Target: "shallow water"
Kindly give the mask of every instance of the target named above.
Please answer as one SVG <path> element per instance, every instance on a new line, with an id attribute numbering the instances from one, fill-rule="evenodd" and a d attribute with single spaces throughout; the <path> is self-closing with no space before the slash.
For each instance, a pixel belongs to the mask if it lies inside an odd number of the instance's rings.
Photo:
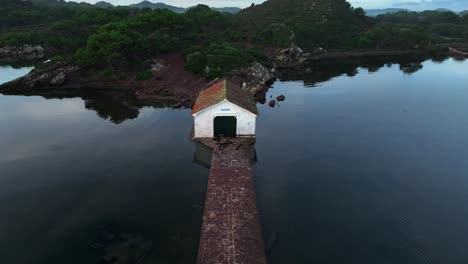
<path id="1" fill-rule="evenodd" d="M 468 63 L 450 59 L 443 62 L 428 60 L 413 69 L 397 64 L 332 72 L 328 70 L 302 75 L 304 81 L 278 81 L 267 95 L 267 99 L 283 94 L 287 99 L 274 108 L 260 104 L 257 132 L 257 162 L 254 168 L 258 202 L 269 263 L 468 263 L 468 207 L 464 206 L 468 198 L 468 85 Z M 193 163 L 194 146 L 187 138 L 192 125 L 190 110 L 143 108 L 129 119 L 119 116 L 118 122 L 112 118 L 115 107 L 102 109 L 97 106 L 101 101 L 94 101 L 95 106 L 89 108 L 89 99 L 48 100 L 38 97 L 0 96 L 0 263 L 95 263 L 109 251 L 115 251 L 125 240 L 126 234 L 132 234 L 152 244 L 150 249 L 144 247 L 135 254 L 147 253 L 144 263 L 195 263 L 208 170 Z"/>
<path id="2" fill-rule="evenodd" d="M 30 72 L 34 67 L 25 67 L 15 68 L 8 66 L 0 66 L 0 84 L 10 81 L 23 76 Z"/>

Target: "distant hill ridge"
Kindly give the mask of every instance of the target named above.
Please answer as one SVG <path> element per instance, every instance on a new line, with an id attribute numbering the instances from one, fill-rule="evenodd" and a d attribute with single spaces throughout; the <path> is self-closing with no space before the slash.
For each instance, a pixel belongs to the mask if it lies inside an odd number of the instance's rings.
<path id="1" fill-rule="evenodd" d="M 161 9 L 167 9 L 177 13 L 184 13 L 184 12 L 193 7 L 186 8 L 174 6 L 159 2 L 154 3 L 146 0 L 136 4 L 128 5 L 131 7 L 140 8 Z M 222 8 L 211 7 L 211 9 L 221 12 L 233 13 L 238 13 L 241 9 L 242 8 L 234 7 L 220 7 Z M 114 7 L 111 3 L 103 1 L 101 1 L 97 3 L 94 5 L 96 6 L 105 8 Z"/>
<path id="2" fill-rule="evenodd" d="M 147 0 L 145 0 L 139 3 L 129 5 L 127 6 L 144 9 L 142 8 L 159 9 L 167 9 L 177 13 L 183 13 L 193 7 L 186 8 L 174 6 L 159 2 L 154 3 Z M 66 3 L 81 5 L 86 6 L 90 6 L 92 5 L 84 2 L 77 2 L 71 1 L 67 2 L 63 0 L 29 0 L 34 3 L 41 3 L 50 5 L 63 4 L 68 4 Z M 219 7 L 221 8 L 213 7 L 209 7 L 213 10 L 235 14 L 242 10 L 238 7 Z M 95 2 L 94 6 L 102 8 L 107 8 L 116 7 L 112 3 L 105 1 L 100 1 L 96 3 Z M 23 1 L 27 2 L 28 0 L 17 0 L 19 1 Z"/>
<path id="3" fill-rule="evenodd" d="M 100 1 L 94 4 L 96 7 L 107 8 L 114 7 L 111 3 L 103 1 Z"/>
<path id="4" fill-rule="evenodd" d="M 162 9 L 167 9 L 177 13 L 184 13 L 189 9 L 194 7 L 185 8 L 174 6 L 159 2 L 155 3 L 147 0 L 145 0 L 139 3 L 129 5 L 127 6 L 139 8 Z M 402 11 L 411 12 L 413 11 L 408 9 L 402 8 L 384 8 L 380 9 L 366 9 L 365 11 L 367 16 L 374 17 L 384 14 L 399 12 Z M 213 10 L 235 14 L 241 11 L 242 9 L 238 7 L 222 7 L 218 8 L 214 7 L 209 7 Z M 37 3 L 54 4 L 60 4 L 67 3 L 65 0 L 17 0 L 26 2 L 29 1 Z M 104 1 L 100 1 L 96 3 L 95 2 L 94 6 L 102 8 L 108 8 L 115 7 L 112 3 Z M 457 13 L 462 16 L 468 14 L 468 10 L 457 12 L 444 8 L 439 8 L 432 11 L 448 12 L 452 12 Z M 76 2 L 70 1 L 69 3 L 84 5 L 92 5 L 84 2 Z M 12 1 L 10 0 L 4 0 L 7 1 Z M 287 2 L 287 0 L 284 1 Z"/>
<path id="5" fill-rule="evenodd" d="M 182 13 L 186 11 L 186 10 L 187 9 L 161 3 L 154 3 L 146 0 L 139 3 L 130 5 L 132 7 L 141 8 L 160 9 L 167 9 L 177 13 Z"/>
<path id="6" fill-rule="evenodd" d="M 404 12 L 424 12 L 422 11 L 415 11 L 407 9 L 401 8 L 385 8 L 383 9 L 366 9 L 365 11 L 367 16 L 374 17 L 378 16 L 378 15 L 394 13 L 403 11 Z M 424 10 L 427 11 L 431 11 L 448 12 L 452 12 L 457 13 L 462 16 L 468 14 L 468 10 L 463 11 L 459 12 L 456 12 L 449 9 L 443 8 L 438 8 L 434 10 Z"/>

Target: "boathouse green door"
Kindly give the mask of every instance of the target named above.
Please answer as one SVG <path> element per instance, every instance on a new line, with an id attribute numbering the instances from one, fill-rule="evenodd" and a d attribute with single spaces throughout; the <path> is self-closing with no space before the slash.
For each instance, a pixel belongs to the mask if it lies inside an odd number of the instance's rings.
<path id="1" fill-rule="evenodd" d="M 214 136 L 216 137 L 220 136 L 229 137 L 236 137 L 237 131 L 237 118 L 232 116 L 220 116 L 214 118 Z"/>

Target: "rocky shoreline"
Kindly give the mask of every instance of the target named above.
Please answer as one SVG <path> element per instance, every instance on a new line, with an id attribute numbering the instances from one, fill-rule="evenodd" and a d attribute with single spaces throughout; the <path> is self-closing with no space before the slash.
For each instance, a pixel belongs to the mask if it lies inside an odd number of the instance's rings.
<path id="1" fill-rule="evenodd" d="M 69 91 L 84 89 L 100 90 L 103 89 L 125 89 L 125 87 L 117 82 L 104 81 L 90 72 L 84 72 L 78 67 L 72 63 L 56 62 L 50 62 L 38 69 L 35 69 L 26 75 L 12 81 L 0 85 L 0 93 L 7 94 L 15 94 L 19 95 L 24 94 L 33 94 L 37 92 L 56 91 L 58 90 Z"/>
<path id="2" fill-rule="evenodd" d="M 0 48 L 0 62 L 15 62 L 20 60 L 23 61 L 29 61 L 33 60 L 42 59 L 46 57 L 50 52 L 49 50 L 39 45 L 29 45 L 27 44 L 22 46 L 9 46 Z"/>
<path id="3" fill-rule="evenodd" d="M 134 73 L 129 73 L 130 78 L 121 80 L 111 80 L 98 75 L 91 69 L 81 69 L 72 63 L 56 62 L 50 62 L 24 76 L 12 81 L 0 85 L 0 93 L 7 95 L 36 95 L 48 97 L 63 97 L 78 96 L 82 93 L 91 91 L 112 92 L 119 91 L 134 95 L 136 100 L 146 105 L 162 102 L 172 102 L 172 107 L 185 108 L 190 108 L 199 92 L 207 86 L 209 81 L 202 77 L 194 75 L 184 70 L 184 60 L 182 54 L 166 54 L 155 60 L 151 66 L 152 77 L 146 80 L 137 80 Z M 240 86 L 246 83 L 253 97 L 266 90 L 275 78 L 268 68 L 257 62 L 247 68 L 234 71 L 226 76 Z"/>
<path id="4" fill-rule="evenodd" d="M 164 55 L 150 61 L 149 66 L 152 76 L 146 80 L 137 80 L 134 73 L 129 73 L 130 77 L 125 80 L 109 80 L 97 75 L 96 71 L 80 69 L 73 64 L 60 62 L 56 63 L 51 62 L 25 76 L 4 84 L 0 85 L 0 93 L 11 95 L 38 95 L 50 97 L 55 96 L 76 96 L 85 91 L 120 91 L 132 95 L 143 104 L 150 104 L 160 102 L 167 102 L 174 107 L 185 108 L 190 108 L 199 92 L 205 88 L 209 82 L 204 78 L 184 71 L 184 59 L 181 54 L 173 53 Z M 224 76 L 240 87 L 244 86 L 259 102 L 266 103 L 265 94 L 276 80 L 283 77 L 292 71 L 310 72 L 320 65 L 341 65 L 353 62 L 360 59 L 371 60 L 386 60 L 397 57 L 406 58 L 414 58 L 418 60 L 429 55 L 429 52 L 421 50 L 397 51 L 340 52 L 327 53 L 324 49 L 318 49 L 312 53 L 305 53 L 298 47 L 293 45 L 289 48 L 269 50 L 266 54 L 270 61 L 269 66 L 256 62 L 247 67 L 232 71 Z"/>

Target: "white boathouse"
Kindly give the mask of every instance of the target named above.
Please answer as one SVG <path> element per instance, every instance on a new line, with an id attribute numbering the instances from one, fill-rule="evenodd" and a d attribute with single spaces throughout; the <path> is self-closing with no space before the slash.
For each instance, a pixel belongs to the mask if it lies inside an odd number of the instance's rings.
<path id="1" fill-rule="evenodd" d="M 215 83 L 205 90 L 200 93 L 192 110 L 192 115 L 194 118 L 194 138 L 231 137 L 255 137 L 256 123 L 258 112 L 254 98 L 240 87 L 226 80 L 222 80 Z"/>

